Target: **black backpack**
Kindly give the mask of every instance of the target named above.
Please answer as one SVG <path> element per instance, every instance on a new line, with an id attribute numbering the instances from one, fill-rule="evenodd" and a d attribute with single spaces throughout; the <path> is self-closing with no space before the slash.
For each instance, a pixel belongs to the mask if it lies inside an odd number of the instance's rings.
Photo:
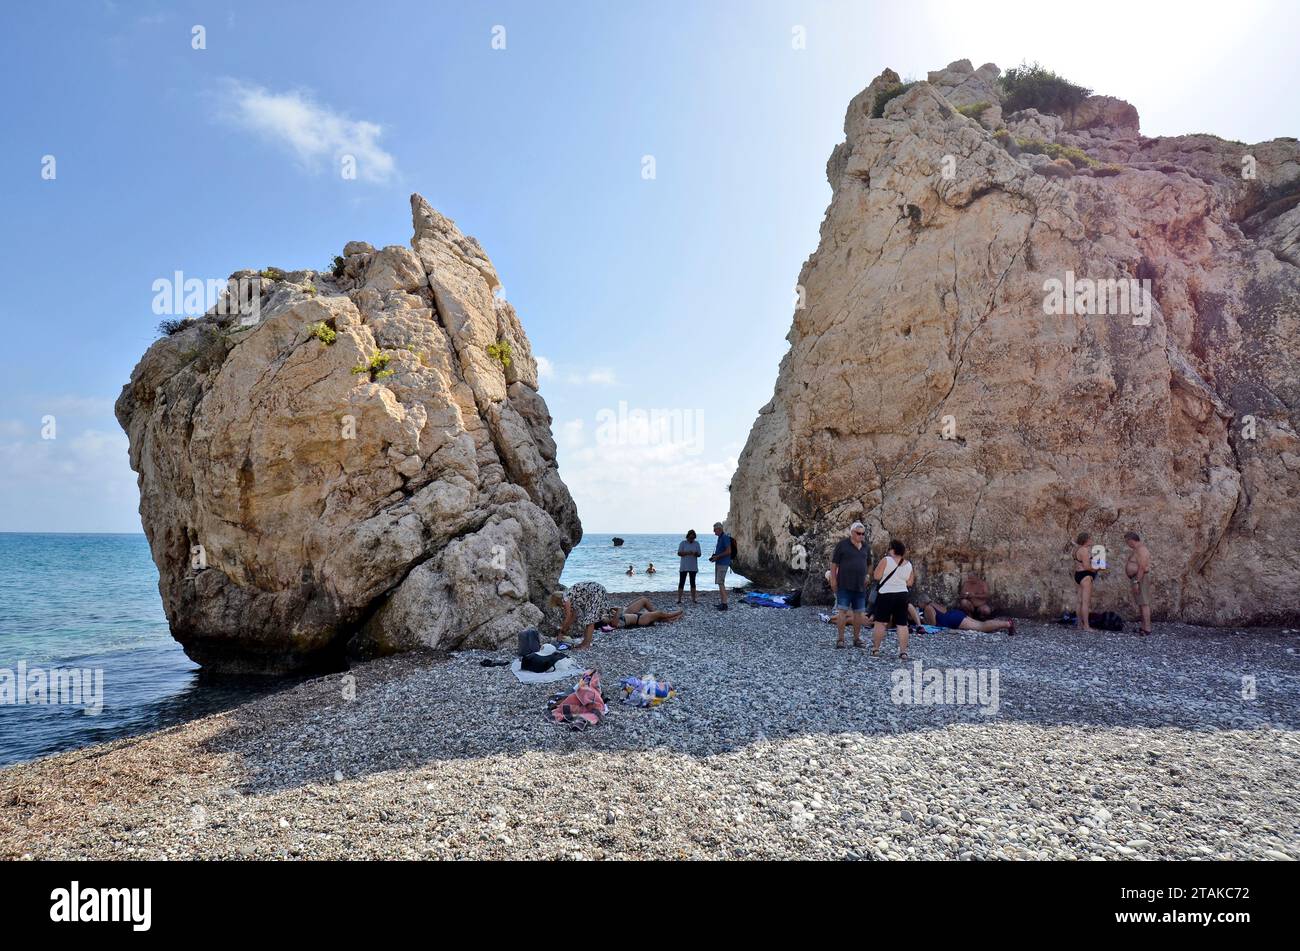
<path id="1" fill-rule="evenodd" d="M 1122 631 L 1124 627 L 1124 622 L 1122 617 L 1114 611 L 1090 612 L 1089 621 L 1090 626 L 1107 631 Z"/>
<path id="2" fill-rule="evenodd" d="M 519 633 L 517 637 L 517 646 L 518 654 L 522 657 L 540 650 L 541 646 L 541 641 L 540 632 L 535 628 L 529 628 Z"/>
<path id="3" fill-rule="evenodd" d="M 521 668 L 526 671 L 537 673 L 547 673 L 562 659 L 566 656 L 565 652 L 555 651 L 549 654 L 543 654 L 535 652 L 524 655 L 521 659 Z"/>

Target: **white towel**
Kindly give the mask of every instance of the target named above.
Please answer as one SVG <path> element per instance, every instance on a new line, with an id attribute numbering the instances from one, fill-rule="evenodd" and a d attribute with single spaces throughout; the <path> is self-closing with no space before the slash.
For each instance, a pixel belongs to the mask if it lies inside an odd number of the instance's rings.
<path id="1" fill-rule="evenodd" d="M 519 681 L 526 684 L 539 684 L 580 677 L 586 668 L 574 662 L 572 658 L 566 656 L 559 660 L 550 671 L 542 673 L 535 673 L 522 669 L 521 659 L 516 659 L 511 665 L 511 670 Z"/>

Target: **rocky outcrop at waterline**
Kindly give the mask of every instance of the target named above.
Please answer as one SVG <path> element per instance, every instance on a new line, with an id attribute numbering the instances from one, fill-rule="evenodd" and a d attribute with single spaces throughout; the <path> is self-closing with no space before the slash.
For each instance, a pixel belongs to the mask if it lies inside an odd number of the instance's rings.
<path id="1" fill-rule="evenodd" d="M 494 647 L 542 619 L 544 602 L 582 531 L 572 498 L 557 472 L 555 446 L 528 339 L 482 247 L 414 194 L 412 247 L 348 244 L 330 272 L 240 272 L 231 279 L 251 288 L 252 317 L 227 306 L 175 328 L 146 351 L 116 404 L 117 417 L 130 438 L 130 463 L 139 476 L 142 520 L 160 576 L 160 591 L 173 634 L 195 661 L 217 670 L 279 672 L 329 660 L 349 649 L 366 653 L 421 647 Z"/>
<path id="2" fill-rule="evenodd" d="M 1033 108 L 1009 110 L 996 66 L 960 61 L 909 87 L 888 69 L 852 101 L 826 171 L 833 191 L 818 247 L 800 274 L 801 296 L 773 397 L 759 412 L 731 487 L 730 528 L 739 540 L 742 573 L 766 583 L 803 584 L 807 598 L 826 597 L 822 576 L 832 546 L 855 518 L 866 522 L 877 553 L 892 535 L 910 544 L 926 592 L 950 599 L 964 571 L 986 576 L 998 603 L 1023 614 L 1056 614 L 1073 599 L 1066 543 L 1086 530 L 1117 559 L 1125 530 L 1138 530 L 1153 550 L 1156 615 L 1223 625 L 1297 616 L 1293 594 L 1300 584 L 1300 147 L 1292 137 L 1249 146 L 1204 134 L 1146 139 L 1133 106 L 1113 97 L 1091 96 L 1058 114 Z M 1099 585 L 1102 605 L 1124 602 L 1128 587 L 1119 580 Z M 806 573 L 791 569 L 790 554 L 801 543 L 809 553 Z"/>

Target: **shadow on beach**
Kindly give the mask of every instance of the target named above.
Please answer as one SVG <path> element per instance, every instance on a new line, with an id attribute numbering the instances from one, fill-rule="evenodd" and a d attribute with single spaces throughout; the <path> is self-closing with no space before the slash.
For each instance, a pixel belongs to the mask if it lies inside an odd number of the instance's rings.
<path id="1" fill-rule="evenodd" d="M 929 732 L 957 728 L 1000 733 L 1034 726 L 1042 755 L 1051 759 L 1054 730 L 1128 732 L 1127 743 L 1140 743 L 1145 731 L 1297 730 L 1300 671 L 1295 654 L 1300 637 L 1276 631 L 1238 632 L 1157 623 L 1155 636 L 1140 638 L 1130 633 L 1081 634 L 1049 623 L 1025 622 L 1020 637 L 954 631 L 913 636 L 909 662 L 898 661 L 892 631 L 879 658 L 857 649 L 834 650 L 834 628 L 817 620 L 818 608 L 779 610 L 741 606 L 723 614 L 702 602 L 677 624 L 599 635 L 582 662 L 601 671 L 610 713 L 601 724 L 581 733 L 545 720 L 547 698 L 572 684 L 522 685 L 506 668 L 480 666 L 484 658 L 509 659 L 510 651 L 398 656 L 359 664 L 346 674 L 317 678 L 233 710 L 228 726 L 205 744 L 210 752 L 235 754 L 244 766 L 244 793 L 280 790 L 459 760 L 559 755 L 579 783 L 586 753 L 645 753 L 662 750 L 702 758 L 740 754 L 756 744 L 801 737 L 906 736 L 923 756 Z M 986 684 L 996 684 L 996 711 L 987 703 L 895 702 L 924 695 L 910 689 L 900 693 L 899 681 L 920 683 L 925 670 L 953 668 L 984 670 Z M 620 677 L 649 675 L 670 679 L 679 695 L 654 710 L 625 706 L 618 701 Z M 347 675 L 355 679 L 355 698 L 347 700 Z M 538 769 L 554 768 L 556 759 L 537 759 Z"/>

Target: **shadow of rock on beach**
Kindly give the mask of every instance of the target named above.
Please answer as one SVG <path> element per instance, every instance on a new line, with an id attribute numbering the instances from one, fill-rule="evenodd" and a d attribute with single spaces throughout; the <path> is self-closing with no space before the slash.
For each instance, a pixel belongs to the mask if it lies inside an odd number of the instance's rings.
<path id="1" fill-rule="evenodd" d="M 900 662 L 892 631 L 879 658 L 862 649 L 833 650 L 834 629 L 818 621 L 815 608 L 783 611 L 737 605 L 725 615 L 702 603 L 679 624 L 600 635 L 580 662 L 599 669 L 612 702 L 620 677 L 649 674 L 671 680 L 680 692 L 675 699 L 651 711 L 611 702 L 609 717 L 597 727 L 580 733 L 544 721 L 546 698 L 567 684 L 523 686 L 505 668 L 484 668 L 484 657 L 509 658 L 509 652 L 390 658 L 355 667 L 355 699 L 345 699 L 341 675 L 314 680 L 231 714 L 229 728 L 212 739 L 215 750 L 239 755 L 245 765 L 247 790 L 276 789 L 394 769 L 489 756 L 520 757 L 531 752 L 562 755 L 664 749 L 698 758 L 731 753 L 753 743 L 803 736 L 884 735 L 942 730 L 961 724 L 989 730 L 1016 724 L 1084 731 L 1127 729 L 1217 731 L 1297 728 L 1300 670 L 1294 650 L 1300 638 L 1161 625 L 1150 639 L 1123 633 L 1080 635 L 1065 627 L 1028 623 L 1019 638 L 964 632 L 913 635 L 910 662 Z M 996 693 L 995 707 L 972 696 L 967 703 L 896 704 L 898 673 L 906 674 L 909 694 L 919 669 L 973 668 Z"/>
<path id="2" fill-rule="evenodd" d="M 546 699 L 565 684 L 521 686 L 507 668 L 480 666 L 487 654 L 405 655 L 373 661 L 165 731 L 0 770 L 0 856 L 48 858 L 1066 858 L 1300 858 L 1300 829 L 1292 803 L 1300 772 L 1298 637 L 1281 633 L 1210 631 L 1161 624 L 1149 639 L 1028 624 L 1020 637 L 945 632 L 915 637 L 910 654 L 924 669 L 973 668 L 998 673 L 997 712 L 985 715 L 978 705 L 906 705 L 893 702 L 894 672 L 915 670 L 888 656 L 833 649 L 834 631 L 812 609 L 714 608 L 706 600 L 676 624 L 600 635 L 585 661 L 601 670 L 609 696 L 622 676 L 651 674 L 673 680 L 679 696 L 650 711 L 613 703 L 603 724 L 581 733 L 544 721 Z"/>

